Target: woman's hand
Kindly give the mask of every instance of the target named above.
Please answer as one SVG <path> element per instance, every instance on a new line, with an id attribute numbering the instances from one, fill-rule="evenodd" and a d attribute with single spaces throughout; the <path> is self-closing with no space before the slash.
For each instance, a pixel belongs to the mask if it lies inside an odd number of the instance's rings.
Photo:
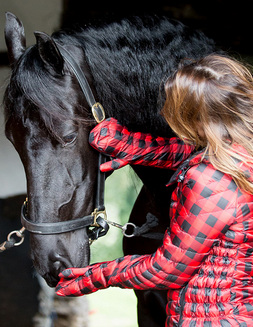
<path id="1" fill-rule="evenodd" d="M 122 126 L 116 119 L 112 118 L 108 118 L 96 126 L 91 132 L 89 137 L 89 141 L 91 145 L 97 150 L 101 152 L 105 155 L 112 157 L 111 160 L 105 163 L 101 164 L 100 168 L 102 172 L 106 172 L 118 169 L 125 166 L 130 163 L 133 159 L 129 146 L 131 146 L 131 134 L 126 127 Z M 127 152 L 124 151 L 128 148 Z"/>
<path id="2" fill-rule="evenodd" d="M 107 172 L 120 168 L 128 164 L 135 165 L 154 166 L 152 167 L 175 169 L 193 153 L 194 146 L 185 144 L 183 141 L 175 137 L 170 138 L 160 137 L 154 137 L 150 134 L 138 132 L 130 132 L 127 128 L 123 126 L 114 118 L 108 118 L 96 126 L 91 132 L 89 138 L 90 144 L 97 150 L 108 156 L 112 157 L 111 161 L 104 163 L 100 166 L 101 171 Z"/>
<path id="3" fill-rule="evenodd" d="M 88 294 L 96 291 L 97 289 L 94 285 L 89 277 L 91 268 L 89 265 L 88 267 L 82 268 L 69 268 L 65 270 L 61 273 L 59 274 L 60 280 L 56 288 L 56 294 L 60 296 L 81 296 L 85 294 Z"/>

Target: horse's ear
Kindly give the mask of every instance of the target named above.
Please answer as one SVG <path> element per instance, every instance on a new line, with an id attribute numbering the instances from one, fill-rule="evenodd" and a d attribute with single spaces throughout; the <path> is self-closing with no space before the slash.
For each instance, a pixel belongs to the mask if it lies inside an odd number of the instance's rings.
<path id="1" fill-rule="evenodd" d="M 22 23 L 16 16 L 9 12 L 7 12 L 6 15 L 5 36 L 6 43 L 8 51 L 8 55 L 11 66 L 12 65 L 16 62 L 23 53 L 25 50 L 26 46 L 26 42 L 23 24 Z"/>
<path id="2" fill-rule="evenodd" d="M 49 71 L 58 73 L 59 74 L 63 74 L 63 70 L 64 62 L 63 58 L 59 51 L 57 46 L 54 41 L 50 36 L 45 33 L 35 31 L 37 32 L 34 32 L 37 42 L 38 51 L 41 58 L 46 67 Z"/>

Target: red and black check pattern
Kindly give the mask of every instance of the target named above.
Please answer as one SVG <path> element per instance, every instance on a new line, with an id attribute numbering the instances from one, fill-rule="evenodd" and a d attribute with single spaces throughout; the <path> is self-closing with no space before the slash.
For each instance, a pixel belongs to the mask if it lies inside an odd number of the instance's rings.
<path id="1" fill-rule="evenodd" d="M 174 137 L 172 138 L 154 137 L 150 134 L 146 134 L 138 132 L 130 132 L 127 128 L 123 126 L 114 118 L 109 118 L 99 124 L 91 131 L 89 141 L 92 146 L 97 150 L 116 159 L 114 159 L 101 165 L 101 171 L 106 171 L 115 170 L 129 164 L 152 166 L 160 168 L 167 168 L 174 169 L 178 167 L 183 161 L 189 157 L 194 149 L 194 146 L 188 145 L 178 138 Z"/>
<path id="2" fill-rule="evenodd" d="M 129 256 L 108 262 L 100 263 L 83 268 L 71 268 L 64 271 L 60 274 L 60 281 L 57 288 L 57 294 L 64 296 L 77 296 L 94 292 L 98 290 L 112 286 L 142 290 L 149 289 L 168 289 L 167 321 L 165 326 L 176 327 L 182 326 L 187 327 L 253 327 L 253 222 L 252 218 L 253 208 L 253 195 L 240 191 L 231 178 L 217 170 L 206 160 L 200 161 L 201 155 L 197 155 L 194 159 L 190 160 L 188 169 L 179 172 L 178 184 L 172 196 L 171 217 L 170 229 L 166 231 L 162 245 L 153 255 Z"/>

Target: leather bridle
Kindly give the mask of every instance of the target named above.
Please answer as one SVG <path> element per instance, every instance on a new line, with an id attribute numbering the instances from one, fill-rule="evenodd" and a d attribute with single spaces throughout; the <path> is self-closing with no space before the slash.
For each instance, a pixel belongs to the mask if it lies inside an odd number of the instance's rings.
<path id="1" fill-rule="evenodd" d="M 88 233 L 90 240 L 94 240 L 106 234 L 109 228 L 109 226 L 106 220 L 106 213 L 104 201 L 105 173 L 100 172 L 100 164 L 105 162 L 105 157 L 99 152 L 96 198 L 94 211 L 89 215 L 79 218 L 67 221 L 48 223 L 39 223 L 29 220 L 27 214 L 28 200 L 26 200 L 21 209 L 21 223 L 25 229 L 32 233 L 46 235 L 65 233 L 84 228 L 89 228 Z M 70 67 L 73 73 L 77 79 L 81 88 L 90 107 L 93 115 L 97 123 L 102 122 L 105 118 L 104 109 L 100 103 L 96 102 L 92 91 L 85 75 L 71 54 L 57 42 L 57 45 L 61 55 Z"/>
<path id="2" fill-rule="evenodd" d="M 139 227 L 130 222 L 126 223 L 123 225 L 107 220 L 106 212 L 104 202 L 105 173 L 100 172 L 100 165 L 107 159 L 99 152 L 98 163 L 97 185 L 95 207 L 94 211 L 89 215 L 71 220 L 67 221 L 48 223 L 40 223 L 31 221 L 28 217 L 27 211 L 28 207 L 28 199 L 23 203 L 21 210 L 21 222 L 23 226 L 20 230 L 16 230 L 9 233 L 6 241 L 0 244 L 0 253 L 13 247 L 21 245 L 24 240 L 24 234 L 25 230 L 35 234 L 46 235 L 51 235 L 64 233 L 74 231 L 79 229 L 88 228 L 88 235 L 90 243 L 107 233 L 110 225 L 121 229 L 123 236 L 124 236 L 129 238 L 139 236 L 162 240 L 163 236 L 163 233 L 149 233 L 149 230 L 158 225 L 158 221 L 156 217 L 151 214 L 147 215 L 145 223 Z M 67 62 L 78 81 L 81 88 L 91 109 L 93 116 L 97 123 L 102 122 L 105 118 L 105 113 L 101 104 L 95 101 L 95 99 L 89 84 L 83 72 L 69 52 L 57 43 L 58 48 L 63 58 Z M 15 240 L 14 235 L 20 240 Z"/>

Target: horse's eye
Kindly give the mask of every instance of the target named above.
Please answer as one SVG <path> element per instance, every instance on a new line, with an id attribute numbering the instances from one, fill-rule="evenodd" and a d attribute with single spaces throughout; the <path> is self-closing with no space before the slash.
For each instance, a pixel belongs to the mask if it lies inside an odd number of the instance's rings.
<path id="1" fill-rule="evenodd" d="M 75 142 L 77 137 L 77 133 L 76 132 L 72 132 L 74 133 L 71 133 L 63 137 L 63 142 L 64 142 L 63 146 L 66 146 L 71 144 Z"/>

